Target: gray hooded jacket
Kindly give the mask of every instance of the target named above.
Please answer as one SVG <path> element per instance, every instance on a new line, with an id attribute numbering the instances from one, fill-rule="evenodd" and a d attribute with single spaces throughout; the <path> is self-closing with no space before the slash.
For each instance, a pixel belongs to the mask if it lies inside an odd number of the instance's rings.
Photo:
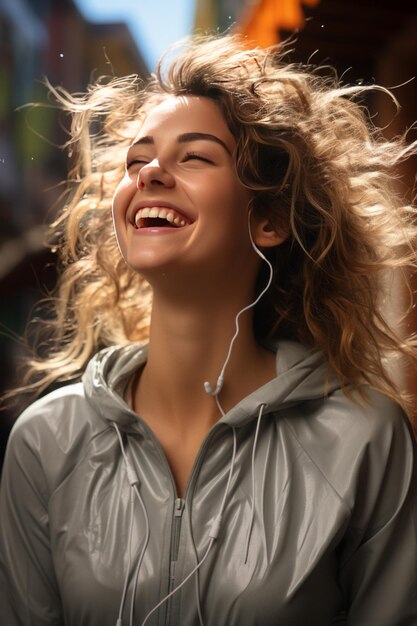
<path id="1" fill-rule="evenodd" d="M 170 468 L 159 444 L 148 425 L 129 408 L 123 396 L 132 373 L 146 361 L 146 349 L 136 345 L 102 351 L 90 363 L 81 383 L 61 388 L 30 406 L 17 421 L 10 438 L 2 479 L 0 519 L 0 626 L 112 626 L 133 624 L 155 626 L 328 626 L 341 623 L 351 626 L 417 626 L 416 489 L 412 438 L 406 421 L 397 405 L 373 390 L 368 390 L 368 403 L 351 402 L 342 394 L 335 380 L 326 381 L 326 366 L 318 356 L 293 342 L 281 342 L 277 348 L 277 377 L 241 401 L 210 430 L 197 455 L 183 500 L 178 497 Z"/>

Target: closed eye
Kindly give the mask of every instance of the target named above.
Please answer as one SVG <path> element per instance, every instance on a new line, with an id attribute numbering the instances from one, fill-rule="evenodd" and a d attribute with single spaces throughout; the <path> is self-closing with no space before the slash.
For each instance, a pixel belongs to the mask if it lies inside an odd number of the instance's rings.
<path id="1" fill-rule="evenodd" d="M 185 162 L 189 160 L 200 160 L 208 163 L 213 164 L 212 160 L 196 152 L 188 152 L 185 156 L 183 160 L 183 162 Z"/>
<path id="2" fill-rule="evenodd" d="M 126 163 L 126 169 L 128 169 L 132 166 L 138 164 L 143 166 L 144 165 L 150 162 L 142 159 L 132 159 Z"/>

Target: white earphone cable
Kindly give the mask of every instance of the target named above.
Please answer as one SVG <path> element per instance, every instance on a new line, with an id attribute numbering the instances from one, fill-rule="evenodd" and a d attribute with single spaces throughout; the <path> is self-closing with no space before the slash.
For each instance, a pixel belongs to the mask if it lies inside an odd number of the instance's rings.
<path id="1" fill-rule="evenodd" d="M 204 382 L 205 392 L 214 397 L 221 413 L 223 416 L 225 414 L 218 399 L 218 396 L 222 388 L 224 380 L 224 376 L 226 368 L 230 359 L 234 343 L 238 336 L 239 332 L 239 317 L 245 312 L 256 305 L 268 290 L 273 280 L 273 267 L 271 263 L 261 251 L 257 247 L 253 239 L 250 223 L 251 211 L 248 214 L 248 228 L 250 240 L 252 247 L 258 256 L 268 265 L 269 271 L 269 277 L 266 285 L 253 302 L 241 309 L 237 314 L 235 318 L 235 332 L 231 340 L 226 358 L 217 381 L 216 388 L 213 390 L 209 381 Z"/>

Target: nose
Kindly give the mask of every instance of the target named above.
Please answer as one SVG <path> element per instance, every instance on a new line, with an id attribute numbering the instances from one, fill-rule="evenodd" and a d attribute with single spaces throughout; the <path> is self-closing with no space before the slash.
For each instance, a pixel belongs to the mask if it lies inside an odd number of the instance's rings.
<path id="1" fill-rule="evenodd" d="M 140 191 L 146 187 L 159 186 L 167 187 L 169 188 L 174 186 L 174 177 L 168 172 L 160 166 L 158 159 L 155 158 L 150 162 L 144 165 L 139 171 L 137 179 L 137 187 Z"/>

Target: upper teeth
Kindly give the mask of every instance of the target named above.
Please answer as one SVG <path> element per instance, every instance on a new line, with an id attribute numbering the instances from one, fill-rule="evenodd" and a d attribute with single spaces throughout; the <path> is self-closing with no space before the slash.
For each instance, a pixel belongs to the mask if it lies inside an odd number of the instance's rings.
<path id="1" fill-rule="evenodd" d="M 136 227 L 140 228 L 140 220 L 144 218 L 158 218 L 165 219 L 169 222 L 178 226 L 185 226 L 186 222 L 184 218 L 180 216 L 173 210 L 165 208 L 157 207 L 146 207 L 138 210 L 135 215 L 134 220 Z"/>

